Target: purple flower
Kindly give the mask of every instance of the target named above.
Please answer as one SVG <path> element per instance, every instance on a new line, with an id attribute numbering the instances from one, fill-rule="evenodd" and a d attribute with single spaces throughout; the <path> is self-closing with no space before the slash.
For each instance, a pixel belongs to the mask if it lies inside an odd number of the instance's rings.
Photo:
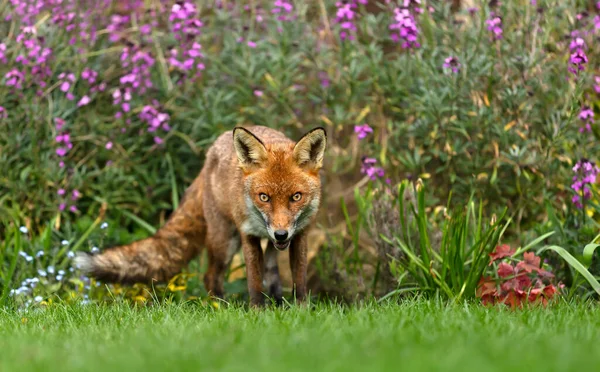
<path id="1" fill-rule="evenodd" d="M 61 118 L 55 118 L 55 122 L 56 130 L 61 131 L 63 127 L 65 124 L 65 120 Z"/>
<path id="2" fill-rule="evenodd" d="M 260 90 L 254 90 L 254 92 L 253 92 L 256 97 L 261 97 L 263 96 L 263 92 Z"/>
<path id="3" fill-rule="evenodd" d="M 86 80 L 89 84 L 93 84 L 95 82 L 98 75 L 99 74 L 95 71 L 86 67 L 81 74 L 82 79 Z"/>
<path id="4" fill-rule="evenodd" d="M 125 71 L 125 74 L 119 80 L 122 86 L 126 87 L 130 87 L 132 91 L 143 95 L 148 89 L 153 87 L 151 76 L 151 69 L 155 62 L 155 60 L 150 53 L 143 50 L 136 46 L 124 48 L 121 55 L 121 65 Z"/>
<path id="5" fill-rule="evenodd" d="M 15 87 L 17 89 L 21 89 L 23 88 L 22 84 L 25 79 L 25 75 L 20 71 L 16 69 L 12 69 L 5 75 L 6 85 L 9 86 Z"/>
<path id="6" fill-rule="evenodd" d="M 571 188 L 577 193 L 573 196 L 572 201 L 578 209 L 583 209 L 583 202 L 591 198 L 591 192 L 590 185 L 595 184 L 597 176 L 600 170 L 596 164 L 586 159 L 580 159 L 572 169 L 575 174 Z"/>
<path id="7" fill-rule="evenodd" d="M 574 74 L 577 75 L 579 71 L 585 70 L 585 66 L 588 62 L 588 58 L 583 49 L 578 49 L 571 54 L 569 61 L 570 66 L 569 66 L 568 70 Z"/>
<path id="8" fill-rule="evenodd" d="M 248 41 L 247 44 L 250 48 L 256 48 L 257 46 L 256 42 L 252 41 Z"/>
<path id="9" fill-rule="evenodd" d="M 8 115 L 6 109 L 4 107 L 0 106 L 0 119 L 4 119 L 8 117 Z"/>
<path id="10" fill-rule="evenodd" d="M 595 82 L 594 89 L 597 94 L 600 94 L 600 76 L 595 76 L 594 79 Z"/>
<path id="11" fill-rule="evenodd" d="M 361 171 L 362 174 L 366 174 L 371 180 L 375 180 L 378 178 L 383 178 L 385 174 L 384 170 L 380 167 L 376 167 L 377 160 L 373 158 L 364 157 L 362 160 Z"/>
<path id="12" fill-rule="evenodd" d="M 354 11 L 358 6 L 355 1 L 339 1 L 335 4 L 337 8 L 335 23 L 340 25 L 340 36 L 341 40 L 355 40 L 354 32 L 356 31 L 356 27 L 354 23 L 356 13 Z"/>
<path id="13" fill-rule="evenodd" d="M 583 120 L 584 126 L 579 129 L 580 132 L 585 132 L 583 131 L 591 132 L 591 124 L 593 124 L 594 120 L 594 111 L 588 106 L 583 106 L 579 114 L 579 119 Z"/>
<path id="14" fill-rule="evenodd" d="M 80 198 L 81 197 L 81 193 L 76 189 L 75 188 L 72 192 L 72 198 L 70 198 L 74 201 Z"/>
<path id="15" fill-rule="evenodd" d="M 362 125 L 355 125 L 354 130 L 355 134 L 356 132 L 359 140 L 366 138 L 368 134 L 373 132 L 373 129 L 366 123 Z"/>
<path id="16" fill-rule="evenodd" d="M 204 25 L 197 17 L 197 11 L 196 6 L 191 2 L 185 1 L 182 3 L 177 3 L 172 6 L 169 20 L 172 24 L 172 30 L 174 33 L 176 39 L 184 39 L 184 37 L 196 36 L 200 34 L 200 28 Z"/>
<path id="17" fill-rule="evenodd" d="M 5 63 L 6 65 L 7 61 L 5 53 L 7 48 L 5 43 L 0 43 L 0 62 Z"/>
<path id="18" fill-rule="evenodd" d="M 292 19 L 287 16 L 293 11 L 293 6 L 290 2 L 286 1 L 279 0 L 275 0 L 273 4 L 273 8 L 271 11 L 272 14 L 278 14 L 277 19 L 280 21 L 292 21 L 290 20 Z"/>
<path id="19" fill-rule="evenodd" d="M 448 69 L 449 69 L 454 73 L 458 73 L 461 66 L 461 65 L 456 57 L 450 56 L 445 59 L 443 66 L 443 68 Z"/>
<path id="20" fill-rule="evenodd" d="M 420 43 L 418 43 L 419 29 L 418 29 L 414 15 L 408 7 L 402 8 L 394 8 L 394 21 L 388 28 L 392 30 L 391 37 L 394 42 L 401 42 L 402 49 L 420 48 Z"/>
<path id="21" fill-rule="evenodd" d="M 148 24 L 147 24 L 140 26 L 139 31 L 143 34 L 150 34 L 152 30 L 152 26 Z"/>
<path id="22" fill-rule="evenodd" d="M 160 112 L 159 110 L 152 105 L 145 105 L 139 115 L 139 116 L 142 121 L 147 123 L 149 127 L 147 132 L 154 132 L 161 127 L 164 131 L 169 131 L 170 129 L 168 122 L 170 118 L 168 114 Z"/>
<path id="23" fill-rule="evenodd" d="M 575 37 L 571 42 L 569 48 L 571 51 L 579 49 L 584 49 L 587 47 L 585 41 L 580 37 Z"/>
<path id="24" fill-rule="evenodd" d="M 90 103 L 91 101 L 91 99 L 86 95 L 82 97 L 77 104 L 78 107 L 84 106 Z"/>
<path id="25" fill-rule="evenodd" d="M 171 23 L 171 31 L 174 35 L 175 39 L 179 41 L 179 45 L 169 51 L 168 62 L 170 66 L 174 67 L 179 74 L 195 79 L 200 77 L 200 73 L 204 68 L 204 64 L 200 61 L 204 57 L 201 51 L 201 45 L 197 39 L 203 24 L 199 19 L 198 11 L 193 3 L 187 2 L 179 3 L 172 6 L 169 20 Z"/>
<path id="26" fill-rule="evenodd" d="M 318 76 L 321 82 L 321 86 L 324 88 L 326 88 L 330 86 L 330 81 L 329 77 L 327 73 L 323 71 L 322 71 L 318 73 Z"/>
<path id="27" fill-rule="evenodd" d="M 496 40 L 502 39 L 503 35 L 503 30 L 502 19 L 498 16 L 496 16 L 494 12 L 490 12 L 490 17 L 486 22 L 487 26 L 487 30 L 492 32 L 493 38 Z"/>
<path id="28" fill-rule="evenodd" d="M 70 90 L 73 84 L 76 80 L 75 74 L 71 73 L 62 73 L 58 75 L 58 79 L 62 81 L 60 85 L 60 90 L 65 93 L 66 93 L 66 98 L 69 100 L 74 100 L 74 96 Z"/>
<path id="29" fill-rule="evenodd" d="M 124 36 L 126 27 L 130 21 L 130 16 L 112 15 L 110 19 L 110 23 L 107 27 L 109 34 L 109 41 L 114 43 L 120 40 Z"/>

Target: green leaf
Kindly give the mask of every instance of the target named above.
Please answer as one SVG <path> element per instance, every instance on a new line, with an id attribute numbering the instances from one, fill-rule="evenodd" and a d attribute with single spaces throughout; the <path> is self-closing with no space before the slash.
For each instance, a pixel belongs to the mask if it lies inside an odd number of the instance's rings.
<path id="1" fill-rule="evenodd" d="M 599 246 L 600 248 L 600 244 L 596 244 L 590 243 L 585 246 L 583 252 L 583 260 L 586 267 L 589 268 L 592 262 L 593 255 L 595 251 Z"/>
<path id="2" fill-rule="evenodd" d="M 580 262 L 574 257 L 565 249 L 559 246 L 553 245 L 544 247 L 537 251 L 538 255 L 543 252 L 547 250 L 551 250 L 559 254 L 567 263 L 581 274 L 589 283 L 596 292 L 600 295 L 600 284 L 581 262 Z"/>
<path id="3" fill-rule="evenodd" d="M 174 210 L 178 208 L 179 204 L 179 199 L 175 174 L 171 157 L 169 153 L 167 153 L 166 157 L 168 165 L 171 183 L 171 189 L 172 205 Z"/>
<path id="4" fill-rule="evenodd" d="M 551 232 L 547 233 L 537 238 L 524 247 L 517 249 L 515 253 L 511 256 L 514 257 L 518 256 L 532 247 L 536 245 L 545 239 L 555 234 L 555 230 Z"/>

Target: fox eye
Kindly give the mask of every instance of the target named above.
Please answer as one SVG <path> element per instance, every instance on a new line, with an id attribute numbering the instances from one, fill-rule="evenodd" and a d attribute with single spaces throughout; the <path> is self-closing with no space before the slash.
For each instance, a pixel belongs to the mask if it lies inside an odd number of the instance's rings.
<path id="1" fill-rule="evenodd" d="M 259 199 L 263 202 L 269 202 L 270 198 L 269 196 L 263 193 L 260 193 L 259 195 Z"/>
<path id="2" fill-rule="evenodd" d="M 298 192 L 294 194 L 293 195 L 291 199 L 296 202 L 301 200 L 302 196 L 303 195 L 299 192 Z"/>

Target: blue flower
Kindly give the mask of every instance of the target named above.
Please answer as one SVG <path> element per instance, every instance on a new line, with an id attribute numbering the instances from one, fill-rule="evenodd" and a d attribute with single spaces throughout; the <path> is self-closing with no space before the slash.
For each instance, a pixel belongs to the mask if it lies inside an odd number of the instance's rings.
<path id="1" fill-rule="evenodd" d="M 57 275 L 56 278 L 57 281 L 61 281 L 63 279 L 63 275 Z"/>
<path id="2" fill-rule="evenodd" d="M 69 258 L 73 258 L 75 257 L 75 253 L 71 251 L 70 250 L 67 254 L 68 259 Z"/>
<path id="3" fill-rule="evenodd" d="M 108 227 L 108 223 L 105 222 L 101 224 L 100 228 L 102 229 L 106 229 Z"/>
<path id="4" fill-rule="evenodd" d="M 48 276 L 47 275 L 46 271 L 39 269 L 37 271 L 40 276 L 44 277 Z"/>
<path id="5" fill-rule="evenodd" d="M 43 297 L 41 296 L 36 296 L 35 299 L 36 302 L 41 302 L 43 299 Z"/>
<path id="6" fill-rule="evenodd" d="M 48 266 L 47 268 L 47 272 L 50 274 L 54 274 L 55 271 L 53 266 Z"/>
<path id="7" fill-rule="evenodd" d="M 93 253 L 97 253 L 99 252 L 99 248 L 97 247 L 92 247 L 91 252 Z"/>
<path id="8" fill-rule="evenodd" d="M 33 259 L 33 257 L 28 255 L 28 254 L 22 251 L 20 251 L 19 254 L 21 256 L 28 262 L 31 262 Z"/>
<path id="9" fill-rule="evenodd" d="M 38 258 L 44 255 L 44 252 L 41 250 L 36 253 L 36 257 L 38 257 Z"/>
<path id="10" fill-rule="evenodd" d="M 63 245 L 68 245 L 69 243 L 70 242 L 66 240 L 62 240 L 61 243 Z"/>
<path id="11" fill-rule="evenodd" d="M 22 225 L 19 229 L 23 234 L 27 234 L 28 232 L 28 231 L 27 227 L 23 226 Z"/>

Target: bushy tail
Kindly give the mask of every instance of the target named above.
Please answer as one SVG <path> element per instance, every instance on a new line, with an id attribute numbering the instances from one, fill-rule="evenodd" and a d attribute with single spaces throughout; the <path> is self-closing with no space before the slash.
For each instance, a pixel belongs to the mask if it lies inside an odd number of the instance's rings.
<path id="1" fill-rule="evenodd" d="M 166 282 L 181 271 L 193 258 L 199 254 L 204 243 L 206 227 L 202 206 L 202 179 L 199 177 L 187 190 L 178 209 L 174 212 L 165 225 L 161 228 L 151 237 L 126 245 L 110 248 L 97 255 L 86 253 L 80 253 L 75 259 L 75 265 L 85 273 L 103 282 L 121 283 L 125 284 L 157 282 Z"/>

